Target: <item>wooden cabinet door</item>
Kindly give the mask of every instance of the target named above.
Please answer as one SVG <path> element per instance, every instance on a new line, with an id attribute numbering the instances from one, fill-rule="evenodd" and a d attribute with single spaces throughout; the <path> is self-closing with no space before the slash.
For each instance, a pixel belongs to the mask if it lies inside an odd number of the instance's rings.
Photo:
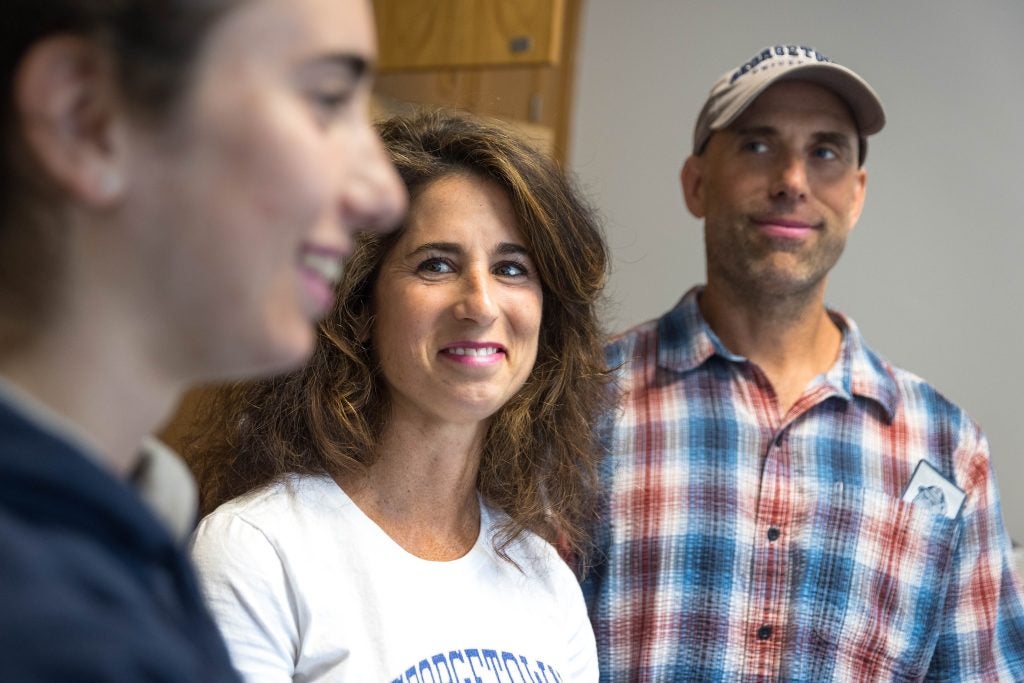
<path id="1" fill-rule="evenodd" d="M 465 67 L 540 64 L 557 64 L 561 57 L 565 0 L 373 0 L 379 34 L 387 38 L 380 44 L 379 67 L 381 71 L 446 67 Z"/>
<path id="2" fill-rule="evenodd" d="M 582 0 L 375 0 L 379 35 L 380 68 L 375 83 L 379 117 L 407 110 L 407 105 L 436 106 L 460 109 L 505 120 L 516 128 L 542 150 L 563 163 L 568 155 L 576 37 Z M 517 51 L 520 43 L 529 43 L 530 50 Z"/>

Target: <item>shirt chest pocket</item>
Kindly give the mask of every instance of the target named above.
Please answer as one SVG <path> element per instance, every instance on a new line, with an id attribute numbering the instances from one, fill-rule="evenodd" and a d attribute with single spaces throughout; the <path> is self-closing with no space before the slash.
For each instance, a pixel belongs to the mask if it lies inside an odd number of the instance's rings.
<path id="1" fill-rule="evenodd" d="M 829 497 L 816 508 L 807 553 L 807 601 L 812 611 L 809 640 L 815 644 L 822 666 L 835 667 L 824 680 L 919 680 L 925 675 L 952 571 L 952 558 L 960 533 L 960 524 L 920 503 L 909 503 L 877 491 L 835 484 Z"/>

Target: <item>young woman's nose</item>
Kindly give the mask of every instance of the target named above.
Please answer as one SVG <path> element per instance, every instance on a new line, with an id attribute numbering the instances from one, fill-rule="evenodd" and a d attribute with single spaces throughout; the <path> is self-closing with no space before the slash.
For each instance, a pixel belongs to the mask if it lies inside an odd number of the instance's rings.
<path id="1" fill-rule="evenodd" d="M 408 201 L 406 189 L 394 167 L 391 163 L 376 132 L 367 124 L 364 133 L 359 135 L 349 153 L 354 155 L 348 175 L 341 179 L 341 220 L 347 231 L 351 233 L 364 231 L 385 232 L 394 228 L 404 215 Z"/>

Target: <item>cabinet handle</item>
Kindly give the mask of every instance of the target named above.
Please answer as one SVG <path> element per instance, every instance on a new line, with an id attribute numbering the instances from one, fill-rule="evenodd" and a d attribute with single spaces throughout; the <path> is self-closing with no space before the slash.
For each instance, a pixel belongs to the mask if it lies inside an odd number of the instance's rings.
<path id="1" fill-rule="evenodd" d="M 529 36 L 515 36 L 509 40 L 509 51 L 513 54 L 521 54 L 529 52 L 532 48 L 532 38 Z"/>

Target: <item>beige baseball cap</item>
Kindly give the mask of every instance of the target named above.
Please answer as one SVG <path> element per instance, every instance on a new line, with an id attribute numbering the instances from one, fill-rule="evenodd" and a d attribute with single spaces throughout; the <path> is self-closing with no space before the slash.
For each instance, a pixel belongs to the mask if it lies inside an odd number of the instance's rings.
<path id="1" fill-rule="evenodd" d="M 851 70 L 834 62 L 813 48 L 800 45 L 780 44 L 765 48 L 744 64 L 723 74 L 713 86 L 697 120 L 694 132 L 693 154 L 701 154 L 713 132 L 728 127 L 771 84 L 784 80 L 796 80 L 812 82 L 824 86 L 843 99 L 850 109 L 861 139 L 861 164 L 866 153 L 866 137 L 880 131 L 885 123 L 885 115 L 879 97 L 867 82 Z"/>

